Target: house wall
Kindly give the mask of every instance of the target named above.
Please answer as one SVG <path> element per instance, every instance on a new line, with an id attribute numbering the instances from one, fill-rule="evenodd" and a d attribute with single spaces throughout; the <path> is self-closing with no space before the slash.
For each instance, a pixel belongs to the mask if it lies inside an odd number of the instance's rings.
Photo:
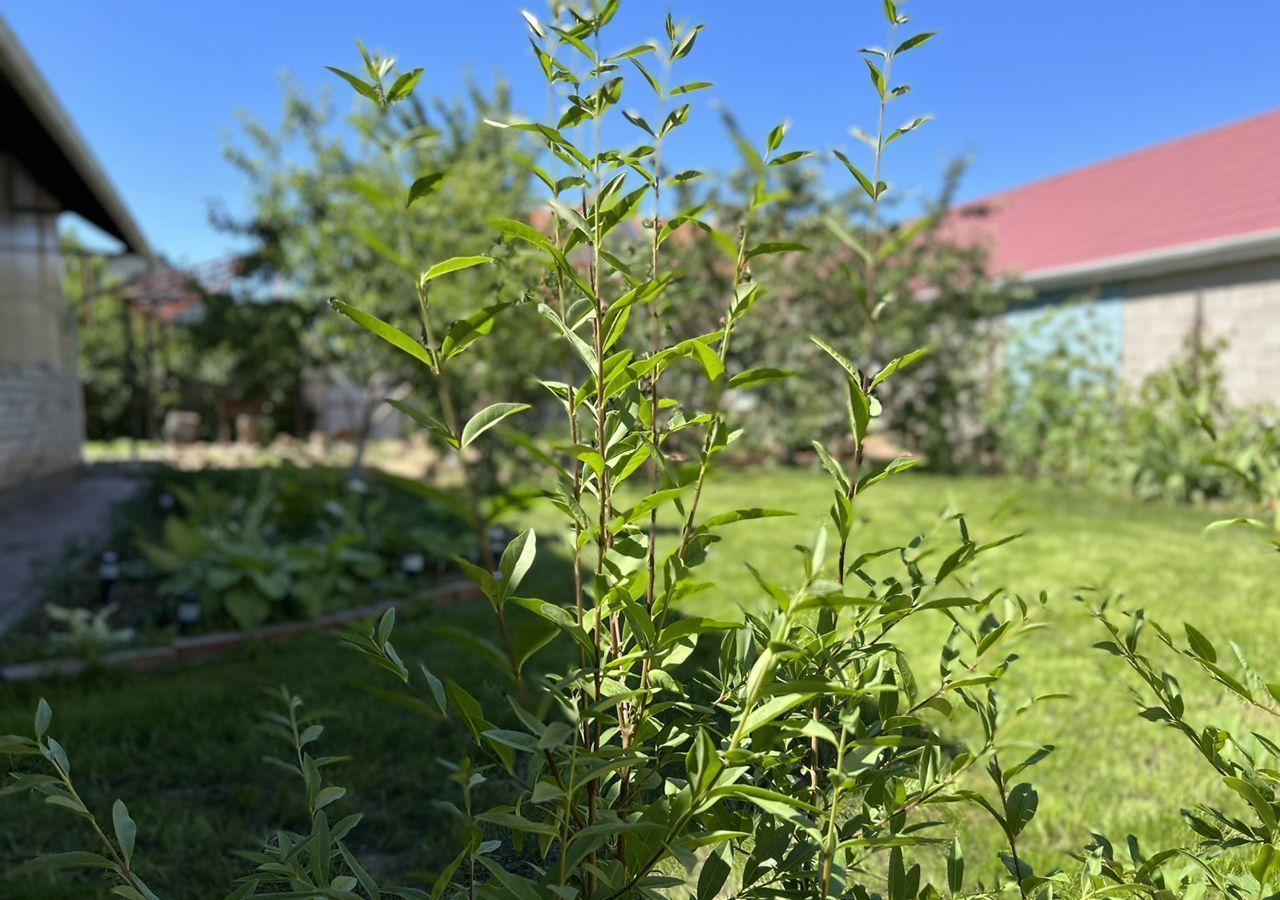
<path id="1" fill-rule="evenodd" d="M 1204 343 L 1225 339 L 1229 348 L 1224 361 L 1224 386 L 1231 400 L 1244 406 L 1262 403 L 1280 405 L 1280 258 L 1169 276 L 1131 281 L 1125 285 L 1123 374 L 1127 384 L 1137 387 L 1146 376 L 1164 367 L 1185 350 L 1189 338 L 1200 323 Z"/>
<path id="2" fill-rule="evenodd" d="M 79 460 L 83 431 L 82 397 L 78 380 L 74 319 L 63 302 L 61 283 L 63 268 L 57 228 L 58 206 L 13 159 L 0 154 L 0 487 L 73 467 Z"/>
<path id="3" fill-rule="evenodd" d="M 1006 340 L 1010 341 L 1005 363 L 1011 374 L 1015 374 L 1024 365 L 1019 356 L 1039 357 L 1051 352 L 1065 338 L 1074 342 L 1087 335 L 1090 343 L 1089 350 L 1098 363 L 1117 370 L 1121 368 L 1126 342 L 1126 319 L 1123 284 L 1108 283 L 1085 291 L 1066 290 L 1041 293 L 1031 302 L 1020 305 L 1005 314 Z"/>
<path id="4" fill-rule="evenodd" d="M 404 398 L 395 384 L 379 384 L 371 391 L 361 384 L 356 383 L 341 369 L 333 367 L 306 373 L 303 382 L 303 398 L 315 414 L 314 430 L 330 437 L 352 438 L 359 434 L 366 406 L 372 396 L 377 404 L 370 422 L 369 439 L 402 438 L 417 426 L 409 417 L 389 405 L 380 402 L 383 397 L 394 396 Z"/>

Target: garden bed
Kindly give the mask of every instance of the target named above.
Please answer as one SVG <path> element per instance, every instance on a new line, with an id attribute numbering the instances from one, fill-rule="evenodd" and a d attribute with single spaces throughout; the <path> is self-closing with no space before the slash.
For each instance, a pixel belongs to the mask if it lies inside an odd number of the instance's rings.
<path id="1" fill-rule="evenodd" d="M 147 487 L 117 510 L 114 527 L 99 544 L 68 548 L 44 578 L 39 604 L 0 641 L 0 665 L 12 666 L 55 659 L 106 661 L 175 646 L 176 641 L 234 632 L 256 633 L 290 623 L 314 623 L 391 599 L 408 602 L 428 598 L 452 577 L 452 557 L 477 558 L 478 549 L 469 529 L 452 514 L 412 491 L 412 484 L 373 471 L 357 481 L 342 470 L 286 464 L 269 468 L 188 472 L 159 468 Z"/>
<path id="2" fill-rule="evenodd" d="M 403 609 L 407 602 L 399 600 L 387 600 L 364 607 L 330 613 L 311 620 L 278 623 L 251 630 L 218 632 L 177 638 L 167 644 L 131 648 L 85 657 L 75 656 L 39 660 L 0 667 L 0 683 L 77 676 L 95 667 L 122 668 L 137 672 L 154 670 L 179 663 L 210 659 L 247 644 L 283 640 L 323 629 L 340 628 L 363 619 L 375 619 L 388 609 Z M 432 589 L 428 599 L 440 603 L 481 596 L 479 590 L 468 581 L 447 581 Z"/>

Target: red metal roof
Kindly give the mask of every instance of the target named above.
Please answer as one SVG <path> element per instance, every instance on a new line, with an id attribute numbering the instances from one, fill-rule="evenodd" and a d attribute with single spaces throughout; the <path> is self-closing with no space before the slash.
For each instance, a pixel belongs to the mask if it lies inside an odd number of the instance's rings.
<path id="1" fill-rule="evenodd" d="M 1031 274 L 1118 257 L 1172 250 L 1179 247 L 1280 229 L 1280 109 L 1133 152 L 965 204 L 953 212 L 945 231 L 961 240 L 977 240 L 989 246 L 991 274 Z"/>

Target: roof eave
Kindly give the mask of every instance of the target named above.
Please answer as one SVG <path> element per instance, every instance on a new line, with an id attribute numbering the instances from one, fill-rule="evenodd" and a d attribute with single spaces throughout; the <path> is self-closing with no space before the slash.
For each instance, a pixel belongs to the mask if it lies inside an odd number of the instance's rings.
<path id="1" fill-rule="evenodd" d="M 144 235 L 100 165 L 4 19 L 0 16 L 0 75 L 8 81 L 62 151 L 85 184 L 110 217 L 118 236 L 130 250 L 154 262 L 154 253 Z"/>
<path id="2" fill-rule="evenodd" d="M 1051 290 L 1097 284 L 1103 282 L 1174 274 L 1218 266 L 1280 257 L 1280 228 L 1277 228 L 1132 254 L 1122 255 L 1022 273 L 1018 280 L 1038 290 Z"/>

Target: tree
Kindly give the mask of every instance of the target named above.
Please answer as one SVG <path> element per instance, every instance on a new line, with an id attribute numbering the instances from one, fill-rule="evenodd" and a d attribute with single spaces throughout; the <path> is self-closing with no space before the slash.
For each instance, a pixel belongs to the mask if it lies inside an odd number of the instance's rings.
<path id="1" fill-rule="evenodd" d="M 844 423 L 825 399 L 841 387 L 827 355 L 811 343 L 778 340 L 777 336 L 802 327 L 823 332 L 875 366 L 882 365 L 925 344 L 931 352 L 894 379 L 894 403 L 887 404 L 882 426 L 909 450 L 924 456 L 935 468 L 953 470 L 984 460 L 990 443 L 982 413 L 990 380 L 991 336 L 986 325 L 1008 303 L 1006 293 L 986 278 L 984 250 L 951 242 L 941 227 L 962 174 L 962 161 L 949 166 L 942 190 L 921 213 L 886 226 L 870 216 L 870 205 L 859 189 L 834 197 L 824 191 L 817 167 L 793 166 L 782 170 L 772 203 L 754 226 L 758 239 L 777 243 L 784 238 L 809 250 L 806 262 L 781 254 L 766 254 L 751 261 L 755 276 L 769 284 L 757 314 L 734 337 L 739 347 L 767 368 L 795 375 L 763 382 L 749 394 L 761 422 L 756 438 L 769 449 L 787 454 L 808 448 L 808 441 L 797 443 L 789 436 L 817 434 L 825 438 L 843 431 Z M 709 300 L 728 291 L 733 259 L 725 255 L 726 235 L 692 233 L 695 237 L 676 243 L 683 276 L 698 296 Z M 691 182 L 679 207 L 705 206 L 709 220 L 732 222 L 740 213 L 752 172 L 749 159 L 720 184 L 699 192 Z M 687 337 L 716 328 L 718 323 L 704 319 L 708 303 L 691 303 L 671 314 L 677 334 Z M 864 268 L 872 244 L 895 248 L 879 268 L 877 298 L 868 305 Z M 726 125 L 736 137 L 736 122 L 726 116 Z"/>
<path id="2" fill-rule="evenodd" d="M 217 224 L 255 240 L 249 270 L 285 280 L 308 312 L 320 310 L 329 297 L 339 297 L 384 320 L 404 323 L 417 321 L 419 301 L 411 285 L 428 260 L 453 257 L 492 244 L 489 220 L 513 208 L 530 208 L 527 177 L 505 133 L 482 124 L 485 117 L 504 114 L 508 100 L 503 87 L 490 96 L 473 89 L 461 101 L 424 103 L 413 97 L 388 109 L 361 110 L 346 119 L 347 129 L 338 128 L 328 101 L 313 99 L 289 85 L 282 120 L 277 130 L 246 120 L 239 142 L 227 147 L 228 159 L 248 177 L 251 214 L 246 221 L 215 215 Z M 360 388 L 355 467 L 359 467 L 377 411 L 390 394 L 442 415 L 445 403 L 467 408 L 491 395 L 526 397 L 536 390 L 524 373 L 537 370 L 544 342 L 529 341 L 530 330 L 541 328 L 533 311 L 516 307 L 489 341 L 467 380 L 453 384 L 447 397 L 402 353 L 363 339 L 351 322 L 333 315 L 318 315 L 309 336 L 313 358 L 322 369 L 342 373 Z M 475 297 L 484 296 L 489 304 L 508 305 L 522 298 L 520 271 L 528 264 L 500 244 L 489 249 L 497 264 L 460 276 L 432 292 L 432 302 L 446 321 L 475 309 Z M 506 364 L 515 353 L 526 363 L 517 369 Z M 492 318 L 477 327 L 494 329 Z"/>
<path id="3" fill-rule="evenodd" d="M 295 301 L 276 299 L 256 300 L 220 293 L 205 295 L 192 320 L 178 328 L 172 341 L 169 359 L 175 386 L 185 408 L 199 409 L 215 422 L 219 439 L 225 439 L 231 432 L 231 420 L 237 410 L 271 418 L 273 431 L 298 431 L 303 417 L 302 378 L 308 359 L 303 339 L 316 318 Z"/>

